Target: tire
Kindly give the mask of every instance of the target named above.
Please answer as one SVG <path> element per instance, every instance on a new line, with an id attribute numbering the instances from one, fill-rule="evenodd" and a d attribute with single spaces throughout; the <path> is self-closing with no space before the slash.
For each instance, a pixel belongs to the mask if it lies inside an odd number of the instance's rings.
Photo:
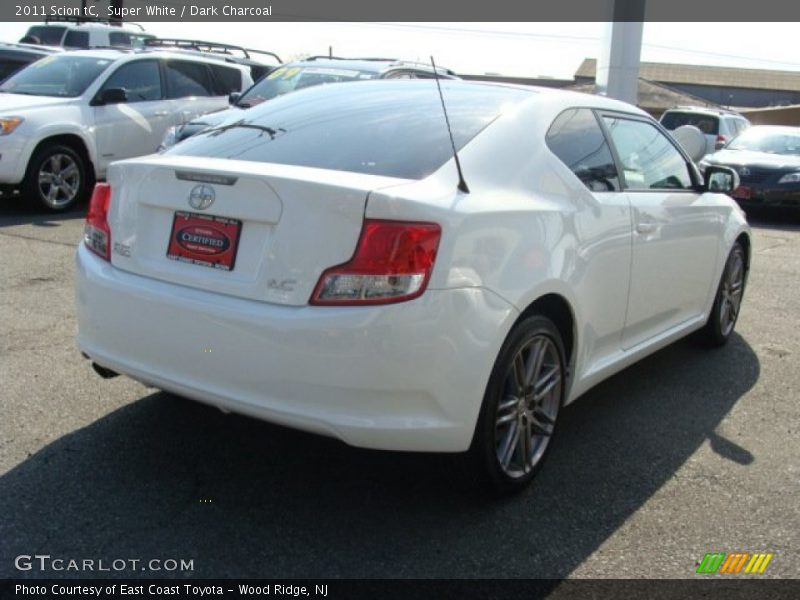
<path id="1" fill-rule="evenodd" d="M 480 483 L 497 493 L 508 494 L 520 491 L 528 485 L 540 470 L 556 429 L 556 421 L 565 395 L 565 356 L 562 338 L 552 321 L 542 316 L 531 316 L 517 324 L 508 336 L 497 358 L 487 387 L 472 444 L 468 452 L 460 457 L 462 474 L 475 483 Z"/>
<path id="2" fill-rule="evenodd" d="M 700 340 L 708 346 L 722 346 L 726 344 L 732 335 L 738 318 L 745 287 L 746 271 L 746 261 L 744 248 L 740 242 L 736 242 L 733 247 L 727 259 L 708 320 L 699 333 Z"/>
<path id="3" fill-rule="evenodd" d="M 36 151 L 29 164 L 23 186 L 24 195 L 39 208 L 51 212 L 63 212 L 86 200 L 90 186 L 85 160 L 71 147 L 61 144 L 53 143 L 44 146 Z"/>

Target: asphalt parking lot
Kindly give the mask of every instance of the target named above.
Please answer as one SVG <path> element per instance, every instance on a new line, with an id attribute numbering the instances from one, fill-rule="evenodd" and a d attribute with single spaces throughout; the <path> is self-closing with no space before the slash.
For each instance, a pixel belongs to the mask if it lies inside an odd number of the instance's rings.
<path id="1" fill-rule="evenodd" d="M 14 569 L 14 556 L 37 553 L 66 558 L 194 559 L 193 573 L 149 573 L 144 576 L 240 577 L 693 577 L 697 561 L 707 552 L 764 551 L 776 554 L 762 577 L 800 577 L 800 291 L 800 219 L 784 213 L 755 215 L 753 267 L 736 337 L 725 349 L 709 351 L 682 340 L 600 385 L 564 412 L 554 450 L 535 484 L 521 495 L 501 501 L 455 487 L 441 476 L 440 463 L 431 456 L 372 452 L 232 415 L 144 387 L 123 377 L 102 381 L 74 347 L 73 255 L 84 225 L 80 211 L 56 217 L 33 213 L 16 201 L 0 207 L 0 577 L 43 576 Z"/>

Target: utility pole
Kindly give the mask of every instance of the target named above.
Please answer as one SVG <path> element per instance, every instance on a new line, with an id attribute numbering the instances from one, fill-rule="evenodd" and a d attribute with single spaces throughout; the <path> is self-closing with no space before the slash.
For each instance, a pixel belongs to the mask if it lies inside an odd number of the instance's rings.
<path id="1" fill-rule="evenodd" d="M 597 62 L 595 85 L 595 92 L 633 104 L 638 102 L 638 82 L 644 18 L 645 14 L 645 0 L 609 0 L 609 14 L 613 20 L 609 23 L 603 48 Z"/>

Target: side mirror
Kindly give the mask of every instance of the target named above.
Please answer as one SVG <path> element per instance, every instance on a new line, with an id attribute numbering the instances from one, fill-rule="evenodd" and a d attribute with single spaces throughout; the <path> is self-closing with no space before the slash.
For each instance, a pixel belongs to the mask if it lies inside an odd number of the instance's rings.
<path id="1" fill-rule="evenodd" d="M 125 103 L 128 101 L 127 93 L 124 88 L 107 88 L 99 92 L 95 98 L 93 105 L 101 105 Z"/>
<path id="2" fill-rule="evenodd" d="M 708 166 L 705 170 L 705 189 L 710 192 L 730 194 L 740 186 L 740 179 L 738 173 L 734 170 L 728 167 L 720 166 Z"/>
<path id="3" fill-rule="evenodd" d="M 233 92 L 231 93 L 230 93 L 228 98 L 229 102 L 229 104 L 234 105 L 236 104 L 241 96 L 241 92 Z"/>

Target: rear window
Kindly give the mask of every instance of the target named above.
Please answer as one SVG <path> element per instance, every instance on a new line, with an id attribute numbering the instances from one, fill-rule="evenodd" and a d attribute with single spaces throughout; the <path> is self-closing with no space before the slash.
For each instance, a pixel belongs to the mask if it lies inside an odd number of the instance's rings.
<path id="1" fill-rule="evenodd" d="M 685 112 L 667 112 L 662 116 L 661 123 L 664 127 L 670 131 L 685 125 L 691 125 L 696 127 L 706 134 L 718 135 L 719 131 L 719 120 L 717 116 Z"/>
<path id="2" fill-rule="evenodd" d="M 168 154 L 222 158 L 302 166 L 421 180 L 452 158 L 452 148 L 435 82 L 382 81 L 333 86 L 319 86 L 270 101 L 236 116 L 217 127 L 192 137 L 169 150 Z M 531 95 L 530 91 L 493 86 L 441 83 L 456 147 L 460 149 L 500 114 Z"/>
<path id="3" fill-rule="evenodd" d="M 64 40 L 64 46 L 70 48 L 89 48 L 89 33 L 86 31 L 75 31 L 73 30 L 68 32 Z"/>

